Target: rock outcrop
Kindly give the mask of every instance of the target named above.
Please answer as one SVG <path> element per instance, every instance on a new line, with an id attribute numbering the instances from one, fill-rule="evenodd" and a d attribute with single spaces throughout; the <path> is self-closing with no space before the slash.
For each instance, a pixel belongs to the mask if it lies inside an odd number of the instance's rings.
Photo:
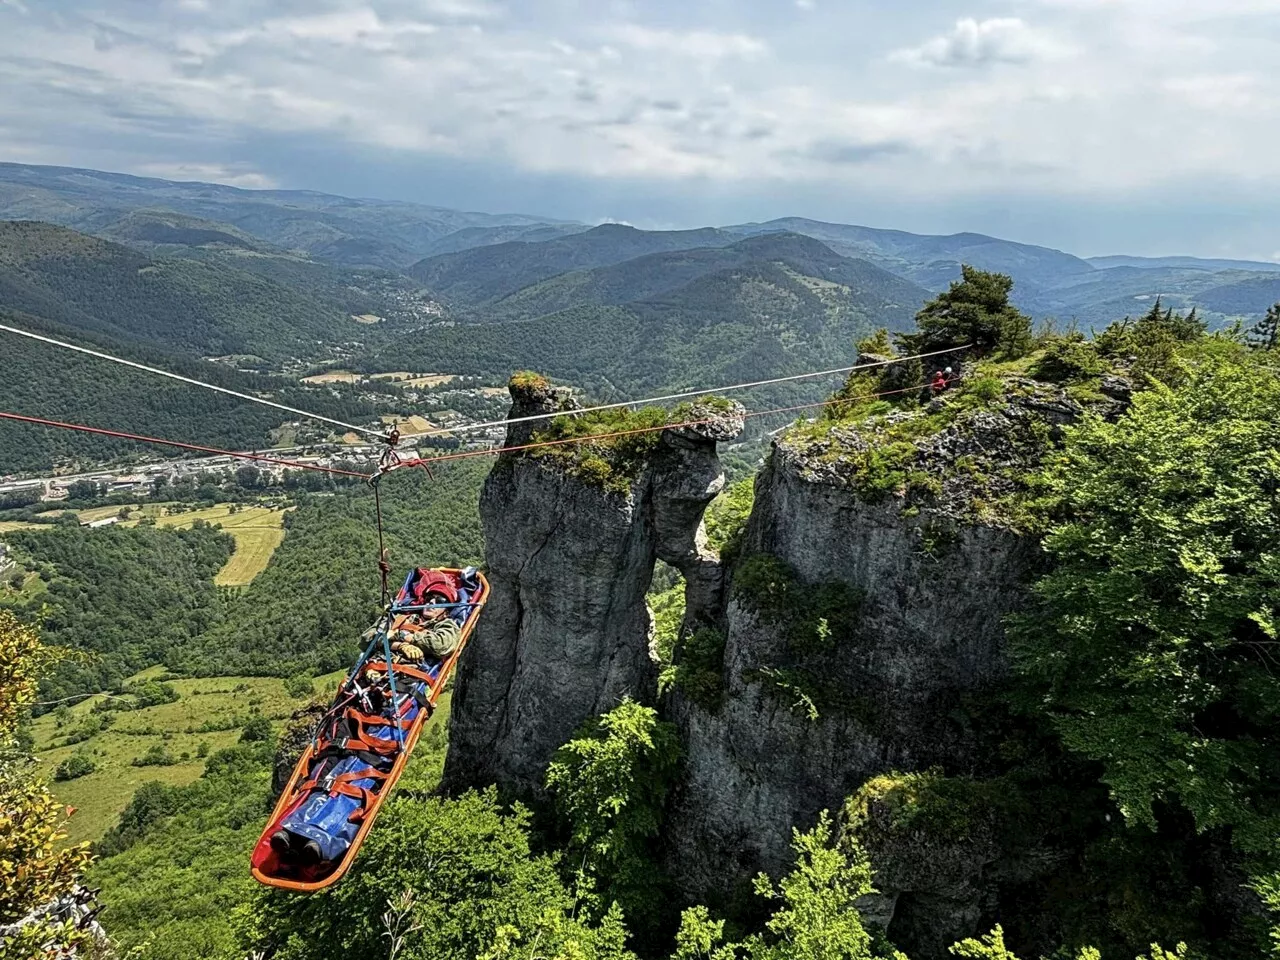
<path id="1" fill-rule="evenodd" d="M 541 455 L 535 451 L 504 454 L 487 479 L 480 499 L 492 596 L 459 670 L 444 781 L 448 789 L 495 783 L 517 795 L 538 795 L 550 757 L 585 720 L 608 710 L 625 696 L 647 703 L 655 699 L 657 666 L 651 649 L 652 619 L 645 598 L 657 557 L 687 573 L 690 610 L 713 618 L 723 590 L 719 570 L 701 544 L 701 513 L 724 485 L 715 442 L 736 436 L 742 429 L 742 408 L 732 405 L 696 405 L 688 419 L 706 421 L 690 427 L 663 431 L 631 476 L 602 478 L 568 457 Z M 544 381 L 513 379 L 511 420 L 554 410 L 556 401 Z M 507 445 L 526 442 L 530 423 L 513 423 Z"/>
<path id="2" fill-rule="evenodd" d="M 1019 474 L 1037 465 L 1054 430 L 1078 416 L 1083 408 L 1057 388 L 1015 380 L 1002 397 L 965 407 L 938 400 L 919 412 L 889 412 L 873 424 L 796 431 L 779 442 L 756 484 L 755 504 L 732 578 L 725 620 L 724 693 L 716 710 L 692 702 L 677 688 L 666 707 L 680 729 L 688 762 L 668 816 L 667 865 L 690 902 L 733 902 L 761 869 L 776 876 L 790 868 L 791 829 L 811 827 L 822 809 L 837 813 L 847 797 L 881 774 L 937 769 L 949 775 L 983 775 L 994 753 L 972 714 L 973 705 L 1008 675 L 1003 619 L 1023 602 L 1041 556 L 1036 539 L 1021 534 L 999 508 L 1017 487 Z M 907 947 L 931 957 L 954 938 L 973 934 L 999 879 L 1026 865 L 996 864 L 1002 853 L 989 830 L 953 842 L 924 837 L 868 843 L 881 894 L 866 906 Z M 858 603 L 853 622 L 808 642 L 814 625 L 796 627 L 807 603 L 836 589 Z M 760 599 L 762 569 L 794 580 L 784 595 L 793 609 L 772 609 Z M 895 449 L 899 473 L 884 479 L 874 458 Z"/>
<path id="3" fill-rule="evenodd" d="M 742 429 L 741 407 L 705 405 L 693 427 L 665 430 L 620 482 L 597 457 L 529 451 L 503 455 L 485 484 L 481 507 L 493 596 L 459 671 L 445 777 L 448 789 L 495 783 L 514 794 L 538 797 L 549 758 L 583 722 L 627 697 L 657 701 L 651 618 L 645 599 L 656 557 L 678 567 L 686 578 L 685 638 L 698 635 L 700 656 L 725 641 L 718 696 L 706 696 L 720 660 L 696 663 L 688 691 L 678 681 L 661 706 L 679 728 L 687 762 L 670 804 L 663 837 L 668 870 L 689 902 L 729 905 L 743 895 L 757 871 L 782 874 L 790 868 L 792 828 L 805 829 L 879 776 L 933 770 L 947 776 L 989 774 L 993 750 L 973 706 L 1008 676 L 1003 619 L 1023 602 L 1041 557 L 1036 539 L 1017 532 L 1017 494 L 1055 435 L 1084 409 L 1064 388 L 1012 378 L 858 422 L 801 427 L 777 443 L 755 486 L 755 503 L 729 574 L 705 543 L 701 516 L 724 482 L 715 447 Z M 992 827 L 981 825 L 961 837 L 901 836 L 886 828 L 861 840 L 878 865 L 878 895 L 866 903 L 866 912 L 922 957 L 933 957 L 954 938 L 973 934 L 1001 884 L 1035 874 L 1035 863 L 1006 856 Z M 513 421 L 562 404 L 543 381 L 513 382 Z M 526 442 L 531 425 L 515 422 L 508 442 Z M 869 802 L 866 823 L 883 825 L 883 810 Z"/>

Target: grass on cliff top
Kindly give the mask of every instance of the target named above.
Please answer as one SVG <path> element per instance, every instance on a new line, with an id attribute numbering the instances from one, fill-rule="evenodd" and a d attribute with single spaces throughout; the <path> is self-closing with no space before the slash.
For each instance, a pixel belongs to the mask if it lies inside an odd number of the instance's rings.
<path id="1" fill-rule="evenodd" d="M 551 442 L 557 445 L 536 448 L 529 452 L 532 456 L 553 461 L 571 473 L 610 492 L 627 494 L 649 455 L 659 443 L 662 428 L 669 422 L 667 411 L 660 408 L 647 408 L 634 412 L 626 409 L 610 410 L 553 418 L 543 431 L 534 434 L 531 443 Z"/>
<path id="2" fill-rule="evenodd" d="M 733 401 L 720 397 L 709 396 L 678 406 L 670 411 L 655 406 L 634 410 L 623 408 L 562 415 L 552 419 L 543 430 L 534 433 L 530 442 L 556 444 L 531 450 L 531 456 L 551 459 L 579 477 L 596 484 L 611 492 L 627 494 L 642 470 L 647 458 L 659 444 L 663 429 L 670 425 L 696 421 L 731 411 L 734 407 Z"/>
<path id="3" fill-rule="evenodd" d="M 940 469 L 924 469 L 919 457 L 921 441 L 938 434 L 977 412 L 1000 409 L 1012 396 L 1032 390 L 1027 379 L 1062 389 L 1068 397 L 1084 405 L 1105 399 L 1098 389 L 1101 377 L 1114 369 L 1089 343 L 1066 337 L 1052 339 L 1046 346 L 1016 360 L 983 360 L 960 382 L 941 394 L 939 403 L 922 403 L 921 390 L 896 395 L 890 399 L 875 396 L 883 389 L 882 373 L 861 372 L 853 374 L 821 418 L 796 425 L 783 440 L 801 449 L 808 447 L 816 463 L 840 463 L 860 499 L 875 503 L 892 496 L 903 500 L 911 514 L 942 492 L 944 480 L 961 473 L 972 479 L 975 490 L 971 510 L 977 519 L 1011 523 L 1024 512 L 1001 496 L 992 501 L 982 493 L 988 479 L 978 458 L 960 458 Z M 1026 442 L 1041 446 L 1048 441 L 1047 423 L 1028 424 Z M 851 443 L 841 429 L 852 429 L 866 446 Z M 1028 475 L 1001 478 L 1027 484 L 1033 479 Z"/>

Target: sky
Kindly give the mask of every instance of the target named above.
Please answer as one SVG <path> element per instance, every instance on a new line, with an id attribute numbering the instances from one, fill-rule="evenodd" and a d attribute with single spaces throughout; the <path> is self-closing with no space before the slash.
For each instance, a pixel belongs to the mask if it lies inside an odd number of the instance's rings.
<path id="1" fill-rule="evenodd" d="M 930 233 L 976 231 L 1082 254 L 1186 254 L 1280 260 L 1280 0 L 496 0 L 0 0 L 0 160 L 68 165 L 249 187 L 301 188 L 486 211 L 674 228 L 799 216 Z"/>

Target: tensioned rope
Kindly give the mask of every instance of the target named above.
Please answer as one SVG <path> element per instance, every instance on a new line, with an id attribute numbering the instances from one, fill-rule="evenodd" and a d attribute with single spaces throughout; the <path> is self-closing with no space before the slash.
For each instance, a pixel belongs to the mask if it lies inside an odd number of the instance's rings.
<path id="1" fill-rule="evenodd" d="M 434 430 L 414 436 L 428 436 L 441 433 L 457 434 L 513 424 L 546 420 L 569 413 L 582 414 L 719 394 L 839 374 L 846 374 L 913 360 L 924 359 L 970 349 L 971 343 L 961 346 L 856 365 L 712 388 L 696 390 L 626 401 L 621 401 L 564 412 L 539 414 L 467 425 L 460 427 Z"/>
<path id="2" fill-rule="evenodd" d="M 35 425 L 72 430 L 122 439 L 162 445 L 210 454 L 270 463 L 290 467 L 364 479 L 368 479 L 369 475 L 362 473 L 251 453 L 231 451 L 200 445 L 123 432 L 0 411 L 0 419 L 29 423 Z"/>
<path id="3" fill-rule="evenodd" d="M 321 421 L 382 439 L 385 434 L 376 430 L 305 411 L 249 394 L 210 384 L 205 382 L 73 344 L 0 323 L 0 330 L 112 362 L 255 403 L 278 409 L 306 418 Z"/>
<path id="4" fill-rule="evenodd" d="M 718 418 L 698 419 L 591 435 L 474 450 L 425 458 L 415 458 L 396 462 L 392 468 L 409 467 L 428 467 L 432 464 L 483 456 L 490 456 L 539 448 L 611 439 L 714 423 Z M 877 399 L 889 396 L 919 391 L 929 387 L 929 382 L 916 385 L 868 394 L 855 398 L 839 398 L 798 405 L 745 412 L 744 419 L 841 404 Z M 584 411 L 566 411 L 556 416 L 570 416 Z"/>
<path id="5" fill-rule="evenodd" d="M 0 411 L 0 418 L 29 424 L 66 429 L 201 452 L 368 480 L 375 479 L 379 474 L 368 474 L 250 453 L 232 451 L 118 431 Z M 540 448 L 605 440 L 713 423 L 716 418 L 704 418 L 646 427 L 516 445 L 494 447 L 424 458 L 414 458 L 396 462 L 393 468 L 408 467 L 429 468 L 431 464 L 483 456 L 491 456 Z M 806 404 L 745 412 L 744 419 L 854 402 L 854 398 L 838 398 Z M 856 399 L 871 400 L 925 389 L 930 384 L 921 384 L 868 394 Z M 569 411 L 556 416 L 568 416 L 584 411 Z"/>

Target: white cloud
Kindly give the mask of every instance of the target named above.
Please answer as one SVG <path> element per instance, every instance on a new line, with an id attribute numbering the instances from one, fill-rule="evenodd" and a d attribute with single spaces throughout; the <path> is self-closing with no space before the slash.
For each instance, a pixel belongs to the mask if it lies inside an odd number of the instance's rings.
<path id="1" fill-rule="evenodd" d="M 643 51 L 675 54 L 684 57 L 714 61 L 726 58 L 753 58 L 765 53 L 768 48 L 764 41 L 739 33 L 726 33 L 698 30 L 684 32 L 650 28 L 636 24 L 627 24 L 612 29 L 612 38 L 624 46 Z"/>
<path id="2" fill-rule="evenodd" d="M 947 34 L 935 37 L 916 47 L 899 50 L 890 55 L 891 59 L 903 62 L 944 67 L 977 67 L 997 63 L 1024 64 L 1053 52 L 1054 45 L 1034 31 L 1021 18 L 994 18 L 980 21 L 973 18 L 965 18 L 957 21 L 953 29 Z"/>
<path id="3" fill-rule="evenodd" d="M 891 58 L 930 69 L 885 69 L 886 43 L 869 27 L 868 10 L 889 17 L 877 0 L 815 5 L 803 18 L 779 0 L 756 0 L 782 27 L 744 17 L 708 21 L 698 5 L 599 4 L 591 7 L 567 0 L 276 0 L 266 15 L 255 0 L 219 0 L 200 15 L 152 15 L 153 4 L 119 4 L 111 17 L 95 13 L 101 0 L 64 0 L 80 14 L 69 18 L 37 7 L 26 17 L 0 2 L 0 131 L 5 155 L 44 142 L 48 159 L 73 163 L 75 145 L 134 144 L 132 164 L 208 164 L 212 144 L 289 137 L 504 165 L 514 170 L 603 179 L 715 182 L 721 189 L 769 190 L 772 184 L 823 183 L 907 199 L 1024 193 L 1097 198 L 1213 179 L 1247 185 L 1274 183 L 1280 168 L 1280 41 L 1251 22 L 1257 0 L 1214 0 L 1229 12 L 1219 17 L 1205 0 L 1167 0 L 1156 17 L 1156 0 L 1020 0 L 1027 19 L 971 19 Z M 253 178 L 255 169 L 217 168 L 210 179 Z M 975 69 L 983 65 L 1017 64 L 1017 69 Z"/>
<path id="4" fill-rule="evenodd" d="M 1207 111 L 1244 111 L 1257 109 L 1263 106 L 1267 98 L 1260 78 L 1254 75 L 1239 73 L 1196 74 L 1168 79 L 1164 85 L 1167 90 L 1182 98 L 1190 106 Z"/>
<path id="5" fill-rule="evenodd" d="M 137 174 L 178 181 L 192 181 L 211 182 L 249 189 L 266 189 L 278 187 L 278 182 L 271 177 L 246 167 L 201 163 L 143 163 L 137 167 Z"/>

